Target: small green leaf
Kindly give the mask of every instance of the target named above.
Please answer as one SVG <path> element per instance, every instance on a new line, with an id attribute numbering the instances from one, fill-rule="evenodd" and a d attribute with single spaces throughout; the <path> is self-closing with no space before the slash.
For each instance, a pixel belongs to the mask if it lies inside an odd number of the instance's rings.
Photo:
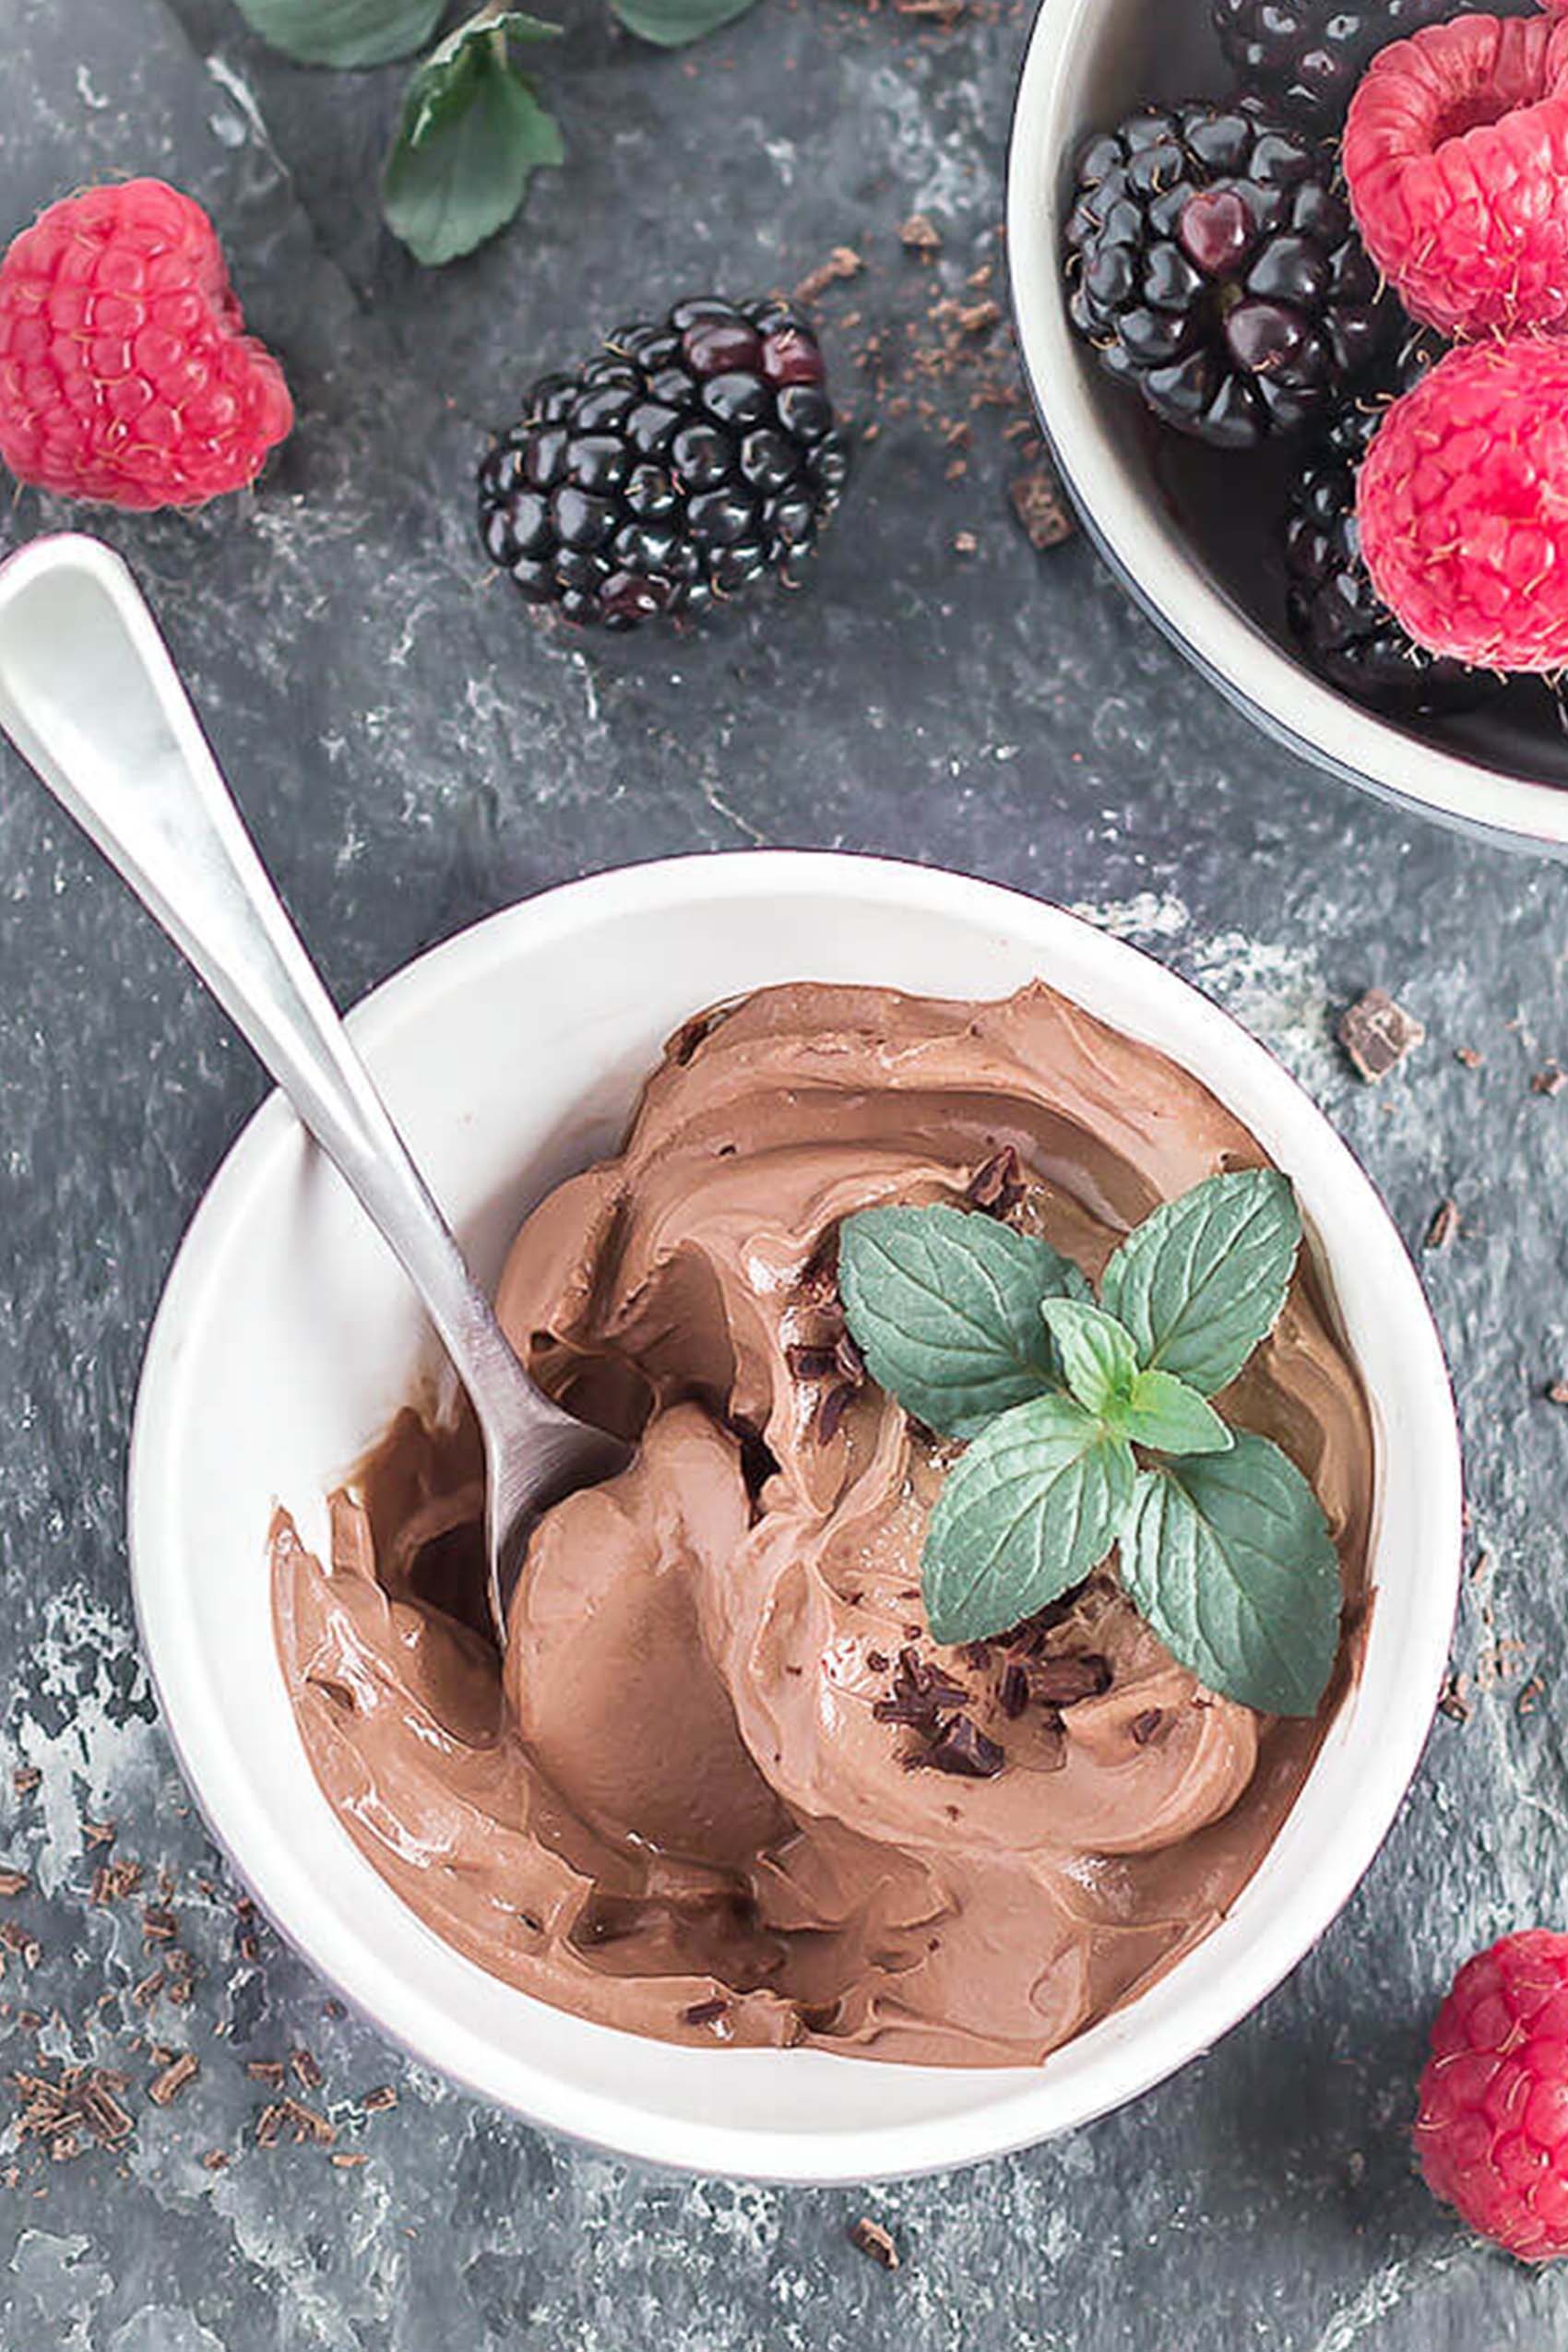
<path id="1" fill-rule="evenodd" d="M 422 264 L 438 267 L 473 249 L 511 220 L 521 203 L 534 168 L 561 163 L 564 150 L 559 128 L 511 61 L 508 40 L 553 38 L 560 29 L 516 10 L 494 13 L 482 9 L 440 42 L 411 77 L 383 179 L 383 211 L 389 226 Z"/>
<path id="2" fill-rule="evenodd" d="M 1017 1406 L 992 1421 L 949 1474 L 928 1525 L 922 1564 L 923 1595 L 932 1635 L 941 1644 L 982 1639 L 1005 1630 L 1073 1586 L 1108 1554 L 1129 1507 L 1138 1473 L 1131 1448 L 1069 1397 L 1049 1394 Z"/>
<path id="3" fill-rule="evenodd" d="M 1117 1417 L 1117 1427 L 1131 1442 L 1167 1455 L 1182 1456 L 1229 1451 L 1234 1443 L 1231 1431 L 1203 1396 L 1176 1376 L 1163 1371 L 1150 1370 L 1135 1374 L 1125 1407 Z"/>
<path id="4" fill-rule="evenodd" d="M 626 28 L 646 41 L 661 46 L 673 47 L 694 42 L 743 15 L 754 0 L 611 0 L 614 13 Z"/>
<path id="5" fill-rule="evenodd" d="M 1238 1431 L 1232 1450 L 1140 1474 L 1131 1521 L 1122 1539 L 1122 1579 L 1138 1609 L 1173 1655 L 1210 1687 L 1265 1714 L 1309 1716 L 1316 1711 L 1331 1675 L 1338 1640 L 1341 1595 L 1337 1556 L 1324 1516 L 1305 1478 L 1276 1445 L 1254 1434 Z"/>
<path id="6" fill-rule="evenodd" d="M 262 40 L 298 63 L 338 67 L 369 67 L 410 55 L 433 34 L 445 11 L 447 0 L 236 0 L 242 15 Z"/>
<path id="7" fill-rule="evenodd" d="M 916 1418 L 942 1434 L 971 1438 L 998 1414 L 1052 1387 L 1057 1366 L 1039 1308 L 1047 1295 L 1089 1297 L 1087 1282 L 1077 1268 L 1042 1240 L 1017 1233 L 989 1217 L 940 1206 L 868 1209 L 846 1218 L 839 1236 L 839 1287 L 849 1325 L 873 1378 Z"/>
<path id="8" fill-rule="evenodd" d="M 1128 1398 L 1137 1370 L 1136 1352 L 1131 1336 L 1114 1317 L 1089 1301 L 1063 1298 L 1043 1300 L 1039 1310 L 1058 1348 L 1066 1384 L 1073 1396 L 1089 1412 L 1103 1416 Z"/>
<path id="9" fill-rule="evenodd" d="M 1212 1178 L 1157 1209 L 1128 1236 L 1108 1264 L 1101 1286 L 1101 1303 L 1133 1333 L 1143 1367 L 1170 1372 L 1207 1396 L 1236 1376 L 1253 1350 L 1273 1327 L 1283 1305 L 1301 1236 L 1301 1221 L 1289 1181 L 1274 1170 L 1254 1170 Z"/>

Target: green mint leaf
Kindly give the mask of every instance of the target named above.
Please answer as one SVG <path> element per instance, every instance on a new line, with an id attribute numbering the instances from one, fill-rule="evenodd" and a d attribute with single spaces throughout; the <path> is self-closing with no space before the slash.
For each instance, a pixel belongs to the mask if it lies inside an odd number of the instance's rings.
<path id="1" fill-rule="evenodd" d="M 1274 1170 L 1256 1170 L 1213 1177 L 1156 1210 L 1128 1236 L 1110 1261 L 1101 1284 L 1101 1303 L 1133 1333 L 1144 1368 L 1169 1371 L 1207 1396 L 1229 1383 L 1275 1324 L 1284 1302 L 1302 1230 L 1289 1180 Z"/>
<path id="2" fill-rule="evenodd" d="M 849 1329 L 873 1378 L 917 1419 L 944 1436 L 973 1437 L 1000 1413 L 1054 1386 L 1056 1360 L 1039 1311 L 1046 1296 L 1090 1296 L 1081 1272 L 1042 1240 L 1023 1235 L 981 1214 L 934 1206 L 863 1210 L 844 1220 L 839 1238 L 839 1289 Z"/>
<path id="3" fill-rule="evenodd" d="M 660 46 L 676 47 L 697 40 L 744 14 L 754 0 L 611 0 L 613 11 L 623 24 L 641 38 Z"/>
<path id="4" fill-rule="evenodd" d="M 383 210 L 390 229 L 425 266 L 441 266 L 473 249 L 506 223 L 519 208 L 534 168 L 561 163 L 564 150 L 559 128 L 510 60 L 509 38 L 540 40 L 557 35 L 560 29 L 519 11 L 482 9 L 445 39 L 415 72 L 406 92 L 400 123 L 383 175 Z"/>
<path id="5" fill-rule="evenodd" d="M 242 16 L 263 41 L 298 63 L 338 67 L 369 67 L 410 55 L 432 35 L 445 12 L 447 0 L 236 0 Z"/>
<path id="6" fill-rule="evenodd" d="M 1229 1451 L 1233 1443 L 1232 1431 L 1202 1395 L 1177 1377 L 1160 1370 L 1150 1370 L 1135 1374 L 1124 1407 L 1116 1417 L 1116 1427 L 1129 1441 L 1158 1452 L 1181 1456 Z"/>
<path id="7" fill-rule="evenodd" d="M 948 1475 L 928 1525 L 922 1561 L 922 1590 L 932 1635 L 941 1644 L 982 1639 L 1006 1630 L 1080 1581 L 1110 1550 L 1129 1509 L 1138 1472 L 1130 1446 L 1071 1398 L 1053 1393 L 1016 1407 L 991 1423 Z"/>
<path id="8" fill-rule="evenodd" d="M 1338 1560 L 1324 1515 L 1305 1478 L 1276 1445 L 1254 1434 L 1237 1431 L 1232 1450 L 1140 1474 L 1131 1521 L 1122 1538 L 1121 1576 L 1134 1603 L 1173 1656 L 1209 1686 L 1265 1714 L 1304 1716 L 1314 1714 L 1329 1681 L 1337 1647 L 1341 1598 Z"/>
<path id="9" fill-rule="evenodd" d="M 1127 1400 L 1138 1369 L 1135 1347 L 1130 1335 L 1116 1318 L 1090 1301 L 1071 1298 L 1045 1299 L 1039 1309 L 1057 1346 L 1066 1384 L 1074 1397 L 1090 1412 L 1104 1417 Z"/>

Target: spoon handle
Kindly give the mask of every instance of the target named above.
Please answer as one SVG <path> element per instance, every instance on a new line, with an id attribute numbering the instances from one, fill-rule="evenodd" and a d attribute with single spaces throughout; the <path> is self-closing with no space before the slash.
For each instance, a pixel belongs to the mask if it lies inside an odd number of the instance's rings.
<path id="1" fill-rule="evenodd" d="M 356 1194 L 412 1280 L 477 1407 L 503 1401 L 509 1414 L 561 1419 L 521 1370 L 359 1056 L 255 850 L 132 573 L 109 547 L 87 536 L 67 533 L 33 541 L 0 565 L 0 727 L 168 932 L 228 1013 Z"/>

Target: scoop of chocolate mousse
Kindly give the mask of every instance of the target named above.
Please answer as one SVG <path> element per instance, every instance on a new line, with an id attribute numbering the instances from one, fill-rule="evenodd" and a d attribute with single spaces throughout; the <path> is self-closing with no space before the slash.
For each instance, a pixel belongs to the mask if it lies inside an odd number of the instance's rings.
<path id="1" fill-rule="evenodd" d="M 979 2065 L 1034 2061 L 1158 1978 L 1221 1918 L 1277 1833 L 1351 1677 L 1352 1633 L 1315 1719 L 1269 1719 L 1199 1687 L 1131 1607 L 1111 1560 L 1061 1603 L 1001 1639 L 954 1651 L 931 1642 L 920 1597 L 923 1530 L 953 1454 L 864 1376 L 837 1299 L 834 1237 L 846 1215 L 880 1203 L 954 1202 L 1042 1233 L 1092 1275 L 1150 1208 L 1220 1170 L 1266 1163 L 1259 1145 L 1195 1078 L 1036 983 L 1000 1004 L 961 1004 L 805 983 L 767 990 L 686 1026 L 646 1086 L 622 1154 L 560 1186 L 523 1224 L 497 1300 L 507 1332 L 554 1394 L 641 1430 L 639 1457 L 621 1478 L 556 1506 L 537 1530 L 515 1604 L 505 1670 L 452 1569 L 457 1528 L 477 1509 L 471 1455 L 409 1414 L 335 1511 L 331 1558 L 318 1564 L 282 1519 L 273 1543 L 281 1658 L 315 1769 L 358 1846 L 435 1930 L 493 1971 L 576 2013 L 679 2041 L 817 2045 L 883 2059 Z M 1313 1482 L 1339 1549 L 1349 1629 L 1364 1597 L 1373 1450 L 1363 1393 L 1304 1265 L 1276 1327 L 1223 1403 L 1234 1419 L 1282 1443 Z"/>

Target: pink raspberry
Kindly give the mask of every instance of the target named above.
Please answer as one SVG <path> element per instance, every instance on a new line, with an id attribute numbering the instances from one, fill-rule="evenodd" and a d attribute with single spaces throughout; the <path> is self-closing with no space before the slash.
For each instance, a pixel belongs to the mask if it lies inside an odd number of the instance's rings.
<path id="1" fill-rule="evenodd" d="M 1568 2253 L 1568 1935 L 1537 1929 L 1507 1936 L 1461 1967 L 1433 2025 L 1430 2059 L 1420 2080 L 1414 2141 L 1424 2178 L 1435 2195 L 1454 2205 L 1468 2224 L 1525 2262 L 1540 2262 Z"/>
<path id="2" fill-rule="evenodd" d="M 1433 654 L 1495 670 L 1554 672 L 1568 665 L 1568 339 L 1524 336 L 1456 347 L 1388 409 L 1357 478 L 1357 515 L 1362 552 L 1373 587 L 1410 636 Z"/>
<path id="3" fill-rule="evenodd" d="M 196 202 L 155 179 L 89 190 L 53 204 L 13 241 L 0 264 L 0 458 L 20 481 L 71 496 L 137 509 L 194 505 L 254 481 L 268 451 L 292 428 L 293 407 L 279 363 L 244 327 L 213 226 Z"/>
<path id="4" fill-rule="evenodd" d="M 1430 27 L 1381 51 L 1350 101 L 1341 153 L 1351 205 L 1365 247 L 1415 317 L 1455 334 L 1548 325 L 1568 313 L 1568 29 L 1541 15 L 1526 20 L 1471 14 Z"/>

